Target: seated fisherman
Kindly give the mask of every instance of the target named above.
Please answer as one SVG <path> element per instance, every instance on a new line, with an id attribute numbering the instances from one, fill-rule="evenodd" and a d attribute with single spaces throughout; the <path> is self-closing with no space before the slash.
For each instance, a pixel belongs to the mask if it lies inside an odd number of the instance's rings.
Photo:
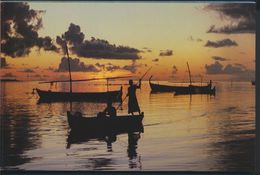
<path id="1" fill-rule="evenodd" d="M 116 111 L 115 107 L 112 106 L 112 102 L 110 101 L 107 102 L 107 107 L 106 108 L 103 112 L 110 117 L 116 117 L 117 113 L 116 115 Z"/>

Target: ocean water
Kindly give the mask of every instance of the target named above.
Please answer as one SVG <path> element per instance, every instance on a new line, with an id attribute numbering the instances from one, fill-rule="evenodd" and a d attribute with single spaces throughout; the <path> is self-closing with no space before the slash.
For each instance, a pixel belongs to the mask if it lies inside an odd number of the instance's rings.
<path id="1" fill-rule="evenodd" d="M 248 82 L 216 82 L 216 96 L 200 95 L 184 95 L 176 96 L 172 93 L 161 93 L 151 94 L 148 82 L 144 81 L 141 89 L 137 91 L 137 96 L 141 110 L 144 111 L 145 116 L 143 122 L 145 132 L 135 136 L 134 142 L 129 141 L 128 134 L 117 135 L 115 141 L 110 146 L 103 139 L 93 139 L 71 144 L 68 149 L 67 140 L 69 136 L 69 130 L 67 122 L 66 112 L 70 107 L 70 103 L 38 103 L 38 98 L 36 94 L 32 94 L 32 89 L 37 87 L 43 89 L 48 89 L 50 85 L 43 85 L 36 82 L 1 82 L 1 106 L 0 110 L 1 118 L 1 169 L 10 170 L 16 169 L 21 170 L 96 170 L 137 171 L 141 170 L 150 171 L 254 171 L 255 165 L 254 153 L 255 135 L 255 87 Z M 105 108 L 106 104 L 85 102 L 73 102 L 72 106 L 73 110 L 83 112 L 86 117 L 94 116 Z M 106 86 L 101 83 L 75 83 L 73 89 L 77 91 L 101 91 L 106 90 Z M 64 83 L 53 87 L 53 90 L 68 90 L 68 84 Z M 127 99 L 118 113 L 127 114 Z M 111 86 L 110 89 L 119 89 L 119 86 Z M 127 85 L 123 85 L 124 95 Z M 125 84 L 127 81 L 116 82 Z"/>

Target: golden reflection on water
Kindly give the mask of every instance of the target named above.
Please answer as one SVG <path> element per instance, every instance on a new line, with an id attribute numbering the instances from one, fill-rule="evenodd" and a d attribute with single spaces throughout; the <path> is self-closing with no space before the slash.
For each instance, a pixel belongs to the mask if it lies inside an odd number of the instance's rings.
<path id="1" fill-rule="evenodd" d="M 135 144 L 129 144 L 129 138 L 127 134 L 117 135 L 115 140 L 108 149 L 107 143 L 101 140 L 94 139 L 79 143 L 72 144 L 70 149 L 66 149 L 68 132 L 66 113 L 70 106 L 69 102 L 61 103 L 45 103 L 37 104 L 37 96 L 31 93 L 33 88 L 49 89 L 49 85 L 40 85 L 36 82 L 10 82 L 1 84 L 1 124 L 4 129 L 4 168 L 10 169 L 14 168 L 32 170 L 30 169 L 43 170 L 132 170 L 186 170 L 197 171 L 206 170 L 229 171 L 252 171 L 254 167 L 255 112 L 255 87 L 247 82 L 239 82 L 231 84 L 227 82 L 216 82 L 217 91 L 216 96 L 200 95 L 184 95 L 176 96 L 172 93 L 150 93 L 150 88 L 148 82 L 143 82 L 143 86 L 137 93 L 139 104 L 145 115 L 144 122 L 144 132 Z M 74 102 L 72 106 L 74 110 L 79 110 L 88 117 L 93 116 L 105 108 L 106 104 L 86 102 Z M 93 83 L 74 83 L 73 91 L 107 91 L 104 82 Z M 53 91 L 69 90 L 66 83 L 51 87 Z M 123 109 L 118 111 L 119 114 L 127 114 L 127 99 L 123 105 Z M 109 90 L 118 90 L 119 86 L 109 86 Z M 123 85 L 124 97 L 126 93 L 127 85 Z M 119 81 L 114 83 L 123 84 L 127 81 Z M 98 83 L 104 85 L 93 85 Z M 116 108 L 119 103 L 115 103 Z"/>

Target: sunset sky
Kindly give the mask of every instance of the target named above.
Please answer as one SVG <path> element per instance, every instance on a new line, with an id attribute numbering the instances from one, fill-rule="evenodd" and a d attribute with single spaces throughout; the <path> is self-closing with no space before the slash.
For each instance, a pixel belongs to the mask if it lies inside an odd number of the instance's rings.
<path id="1" fill-rule="evenodd" d="M 19 3 L 1 4 L 1 15 L 5 15 L 1 21 L 2 36 L 1 41 L 1 78 L 13 78 L 25 80 L 30 79 L 44 80 L 63 79 L 67 77 L 67 63 L 60 46 L 56 41 L 56 37 L 64 35 L 67 41 L 72 62 L 73 79 L 109 76 L 134 75 L 139 78 L 149 67 L 153 67 L 150 73 L 158 80 L 180 81 L 188 78 L 186 62 L 189 62 L 193 79 L 198 80 L 198 75 L 202 75 L 205 80 L 253 80 L 255 69 L 255 3 L 225 4 L 217 3 L 213 4 L 205 3 L 148 2 L 144 3 L 130 2 L 73 2 L 69 3 L 59 2 L 32 2 L 26 4 L 31 9 L 36 10 L 37 14 L 27 25 L 35 25 L 34 33 L 39 33 L 34 39 L 38 42 L 30 40 L 32 44 L 24 45 L 27 39 L 22 30 L 24 26 L 18 26 L 26 22 L 19 23 L 19 20 L 27 21 L 19 17 Z M 36 23 L 42 19 L 40 27 L 36 28 Z M 51 37 L 52 43 L 45 40 L 47 36 Z M 11 10 L 13 6 L 17 6 L 17 10 Z M 15 45 L 14 50 L 9 48 Z"/>

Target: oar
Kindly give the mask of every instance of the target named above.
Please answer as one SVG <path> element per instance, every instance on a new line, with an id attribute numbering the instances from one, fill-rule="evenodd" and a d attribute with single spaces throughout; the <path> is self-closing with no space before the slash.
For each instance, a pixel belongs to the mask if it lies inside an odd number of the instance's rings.
<path id="1" fill-rule="evenodd" d="M 118 110 L 126 99 L 127 98 L 127 94 L 124 99 L 122 101 L 118 106 L 116 109 L 117 110 Z M 139 80 L 141 81 L 152 67 L 151 66 Z"/>

